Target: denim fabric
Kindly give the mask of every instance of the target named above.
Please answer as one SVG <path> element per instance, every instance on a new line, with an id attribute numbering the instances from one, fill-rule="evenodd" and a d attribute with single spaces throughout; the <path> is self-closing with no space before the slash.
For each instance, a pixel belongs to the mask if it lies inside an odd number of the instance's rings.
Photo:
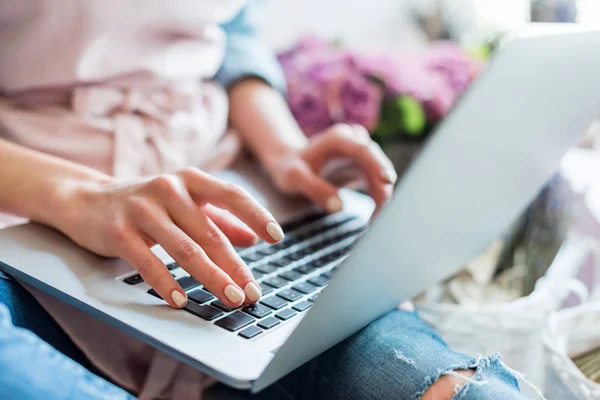
<path id="1" fill-rule="evenodd" d="M 5 305 L 8 309 L 11 315 L 12 324 L 16 327 L 25 329 L 32 332 L 45 342 L 88 369 L 94 372 L 98 372 L 88 360 L 83 353 L 71 340 L 62 329 L 42 307 L 33 296 L 30 295 L 24 288 L 11 278 L 9 277 L 0 279 L 0 303 Z"/>
<path id="2" fill-rule="evenodd" d="M 286 84 L 283 72 L 273 51 L 258 39 L 258 28 L 264 15 L 265 0 L 250 0 L 245 8 L 233 19 L 222 27 L 226 33 L 226 48 L 223 63 L 215 78 L 219 82 L 226 87 L 230 86 L 241 78 L 252 76 L 260 78 L 282 93 L 286 93 Z"/>
<path id="3" fill-rule="evenodd" d="M 56 350 L 30 331 L 12 325 L 10 315 L 5 305 L 0 304 L 0 398 L 8 400 L 37 400 L 41 399 L 72 400 L 103 400 L 134 399 L 131 395 L 93 374 L 71 359 Z"/>
<path id="4" fill-rule="evenodd" d="M 208 390 L 206 397 L 211 400 L 232 399 L 246 400 L 391 399 L 417 399 L 443 374 L 453 370 L 471 368 L 476 370 L 471 383 L 467 383 L 453 398 L 457 400 L 488 399 L 518 400 L 526 398 L 519 394 L 517 381 L 501 362 L 499 357 L 471 357 L 451 351 L 437 333 L 414 313 L 405 311 L 393 311 L 346 340 L 306 364 L 263 391 L 255 395 L 217 385 Z M 14 281 L 0 280 L 0 333 L 0 399 L 74 399 L 133 399 L 129 394 L 90 372 L 63 354 L 69 354 L 82 364 L 87 362 L 75 346 L 37 302 Z M 51 346 L 27 329 L 33 330 L 56 347 Z M 16 321 L 24 328 L 15 326 L 11 321 L 11 313 Z"/>
<path id="5" fill-rule="evenodd" d="M 460 369 L 475 369 L 477 373 L 452 398 L 458 400 L 492 399 L 515 400 L 527 399 L 519 391 L 519 387 L 515 378 L 502 364 L 499 356 L 487 357 L 472 357 L 451 351 L 437 333 L 413 312 L 397 310 L 384 316 L 353 336 L 314 359 L 262 392 L 253 396 L 245 392 L 232 390 L 221 385 L 211 389 L 211 399 L 270 400 L 279 399 L 283 400 L 354 399 L 366 400 L 403 399 L 418 399 L 443 373 Z"/>

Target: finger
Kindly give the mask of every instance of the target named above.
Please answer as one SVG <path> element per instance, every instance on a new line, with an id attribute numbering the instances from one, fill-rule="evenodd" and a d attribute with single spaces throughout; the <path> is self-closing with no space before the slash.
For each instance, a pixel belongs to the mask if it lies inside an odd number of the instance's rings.
<path id="1" fill-rule="evenodd" d="M 250 247 L 256 244 L 258 240 L 256 234 L 229 212 L 207 204 L 203 209 L 208 216 L 225 235 L 235 247 Z"/>
<path id="2" fill-rule="evenodd" d="M 293 168 L 290 172 L 289 177 L 295 184 L 297 191 L 313 201 L 329 213 L 335 213 L 342 210 L 343 204 L 336 187 L 315 173 L 307 163 L 300 163 Z"/>
<path id="3" fill-rule="evenodd" d="M 383 175 L 381 166 L 373 153 L 371 143 L 357 141 L 349 126 L 344 125 L 342 130 L 340 126 L 334 133 L 324 135 L 323 139 L 316 143 L 313 148 L 310 157 L 313 157 L 315 165 L 324 165 L 326 161 L 336 157 L 343 157 L 351 159 L 359 166 L 366 176 L 369 188 L 369 194 L 378 206 L 382 205 L 387 199 L 386 193 L 383 187 L 387 184 L 382 178 Z"/>
<path id="4" fill-rule="evenodd" d="M 370 144 L 373 155 L 377 160 L 381 166 L 382 170 L 382 180 L 387 183 L 395 184 L 398 178 L 394 165 L 377 143 L 373 141 L 367 129 L 361 125 L 355 124 L 351 126 L 359 141 L 365 141 Z"/>
<path id="5" fill-rule="evenodd" d="M 187 188 L 193 199 L 197 202 L 206 202 L 229 211 L 237 217 L 249 227 L 261 238 L 270 243 L 276 243 L 282 240 L 284 236 L 283 231 L 273 216 L 252 197 L 252 196 L 239 186 L 227 183 L 218 179 L 195 168 L 189 168 L 181 171 L 180 173 L 183 178 Z"/>
<path id="6" fill-rule="evenodd" d="M 167 211 L 177 226 L 195 242 L 200 245 L 202 249 L 214 264 L 223 271 L 236 283 L 238 287 L 242 288 L 249 303 L 255 303 L 260 300 L 262 293 L 258 284 L 246 264 L 237 253 L 226 236 L 208 216 L 194 203 L 193 199 L 184 193 L 179 197 L 174 197 L 168 200 Z M 228 298 L 233 303 L 237 303 L 236 298 Z M 225 291 L 226 297 L 229 292 Z"/>
<path id="7" fill-rule="evenodd" d="M 384 186 L 384 190 L 386 194 L 387 199 L 384 203 L 377 205 L 373 213 L 372 217 L 373 217 L 377 216 L 383 207 L 389 202 L 391 198 L 393 193 L 394 187 L 392 184 L 387 184 Z"/>
<path id="8" fill-rule="evenodd" d="M 185 292 L 173 277 L 161 260 L 155 255 L 145 243 L 143 239 L 134 234 L 126 238 L 119 241 L 121 246 L 120 255 L 123 259 L 136 268 L 143 280 L 157 292 L 171 307 L 180 308 L 186 304 L 187 298 Z"/>
<path id="9" fill-rule="evenodd" d="M 221 301 L 231 307 L 239 307 L 246 297 L 240 287 L 221 269 L 211 260 L 200 246 L 176 225 L 165 211 L 149 203 L 138 201 L 134 212 L 135 220 L 143 232 L 163 247 L 165 251 L 195 279 L 202 284 Z"/>

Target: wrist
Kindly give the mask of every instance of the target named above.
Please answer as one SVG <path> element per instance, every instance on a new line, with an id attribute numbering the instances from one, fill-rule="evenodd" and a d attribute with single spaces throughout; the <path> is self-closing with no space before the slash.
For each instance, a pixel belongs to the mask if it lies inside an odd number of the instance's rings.
<path id="1" fill-rule="evenodd" d="M 36 220 L 64 232 L 79 219 L 84 207 L 89 207 L 89 201 L 90 195 L 100 192 L 102 186 L 113 181 L 112 177 L 100 174 L 84 178 L 76 178 L 62 179 L 55 184 L 48 196 L 47 207 L 42 207 L 41 214 Z"/>
<path id="2" fill-rule="evenodd" d="M 265 169 L 271 176 L 275 176 L 277 172 L 281 170 L 281 165 L 286 162 L 295 157 L 302 151 L 304 147 L 296 146 L 280 146 L 277 148 L 272 148 L 266 151 L 264 151 L 262 155 L 257 155 Z"/>

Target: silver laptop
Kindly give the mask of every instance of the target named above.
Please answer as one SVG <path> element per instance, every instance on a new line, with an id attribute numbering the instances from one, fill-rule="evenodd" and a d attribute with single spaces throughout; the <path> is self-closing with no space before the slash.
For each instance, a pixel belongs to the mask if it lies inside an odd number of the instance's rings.
<path id="1" fill-rule="evenodd" d="M 366 230 L 373 205 L 365 196 L 344 190 L 344 211 L 331 216 L 278 196 L 262 176 L 250 167 L 222 173 L 222 177 L 242 184 L 272 211 L 286 229 L 286 240 L 272 247 L 263 242 L 239 252 L 262 283 L 264 295 L 259 307 L 231 310 L 218 302 L 159 248 L 154 249 L 189 294 L 190 301 L 185 310 L 170 309 L 124 261 L 103 259 L 83 250 L 55 231 L 32 224 L 0 231 L 0 268 L 9 274 L 70 303 L 234 387 L 258 391 L 350 335 L 434 283 L 456 272 L 464 263 L 496 239 L 524 209 L 555 170 L 562 156 L 600 113 L 600 31 L 589 31 L 576 27 L 552 27 L 546 34 L 523 34 L 505 43 L 483 76 L 479 78 L 428 141 L 396 189 L 395 196 Z"/>

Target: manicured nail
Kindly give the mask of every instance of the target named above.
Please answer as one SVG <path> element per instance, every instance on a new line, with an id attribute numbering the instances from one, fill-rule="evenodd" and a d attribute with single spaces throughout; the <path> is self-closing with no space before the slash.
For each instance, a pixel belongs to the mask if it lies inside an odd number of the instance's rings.
<path id="1" fill-rule="evenodd" d="M 187 301 L 185 296 L 180 292 L 178 290 L 174 290 L 171 294 L 171 297 L 173 301 L 178 307 L 182 307 L 186 302 Z"/>
<path id="2" fill-rule="evenodd" d="M 270 237 L 274 239 L 275 241 L 279 241 L 283 239 L 284 238 L 284 234 L 281 228 L 277 223 L 273 222 L 269 222 L 266 228 L 266 230 Z"/>
<path id="3" fill-rule="evenodd" d="M 241 290 L 236 287 L 232 285 L 228 285 L 225 289 L 224 292 L 226 297 L 233 303 L 238 303 L 244 299 L 244 294 Z"/>
<path id="4" fill-rule="evenodd" d="M 261 290 L 257 284 L 253 282 L 249 282 L 245 287 L 244 291 L 246 295 L 246 296 L 250 301 L 255 302 L 259 301 L 262 295 L 262 291 Z"/>
<path id="5" fill-rule="evenodd" d="M 397 181 L 397 177 L 398 178 L 396 173 L 394 170 L 386 169 L 384 170 L 383 179 L 386 181 L 391 184 L 393 184 Z"/>
<path id="6" fill-rule="evenodd" d="M 330 213 L 336 213 L 342 210 L 343 206 L 341 199 L 336 195 L 331 195 L 326 201 L 326 210 Z"/>
<path id="7" fill-rule="evenodd" d="M 386 196 L 386 200 L 389 201 L 393 195 L 394 189 L 393 185 L 386 185 L 384 188 L 384 189 Z"/>

